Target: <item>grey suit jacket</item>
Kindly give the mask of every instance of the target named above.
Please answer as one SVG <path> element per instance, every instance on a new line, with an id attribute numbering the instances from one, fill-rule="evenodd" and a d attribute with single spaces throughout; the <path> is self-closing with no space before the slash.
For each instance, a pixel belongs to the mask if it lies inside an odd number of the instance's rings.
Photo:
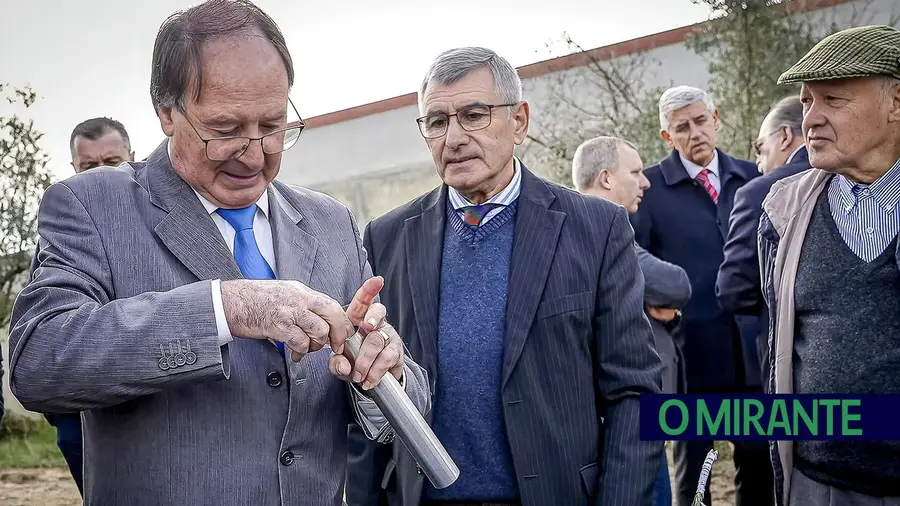
<path id="1" fill-rule="evenodd" d="M 93 169 L 48 188 L 38 214 L 41 246 L 33 277 L 16 301 L 11 324 L 11 388 L 23 405 L 39 412 L 83 411 L 85 504 L 92 505 L 123 504 L 312 505 L 341 505 L 345 471 L 348 424 L 355 423 L 346 385 L 327 371 L 328 351 L 314 352 L 297 363 L 283 357 L 271 342 L 238 338 L 219 347 L 211 293 L 211 279 L 233 280 L 242 276 L 227 245 L 195 194 L 171 167 L 164 142 L 147 160 L 115 169 Z M 328 196 L 274 182 L 268 189 L 277 278 L 298 280 L 346 305 L 370 272 L 354 220 L 346 208 Z M 407 391 L 418 408 L 427 411 L 430 395 L 424 371 L 409 360 L 406 370 Z"/>
<path id="2" fill-rule="evenodd" d="M 691 295 L 690 281 L 684 269 L 674 264 L 660 260 L 635 243 L 639 265 L 645 278 L 644 302 L 648 306 L 681 309 L 688 303 Z M 662 393 L 676 393 L 686 391 L 679 378 L 684 379 L 683 369 L 684 361 L 680 348 L 673 339 L 672 329 L 678 326 L 678 322 L 659 322 L 648 315 L 654 335 L 657 350 L 663 363 Z"/>
<path id="3" fill-rule="evenodd" d="M 639 395 L 660 392 L 661 365 L 643 308 L 643 280 L 633 245 L 633 233 L 623 209 L 601 199 L 585 196 L 542 180 L 523 166 L 510 269 L 502 375 L 502 411 L 523 506 L 565 505 L 648 506 L 664 446 L 660 442 L 642 441 L 639 436 Z M 432 383 L 441 372 L 437 365 L 439 298 L 443 241 L 447 210 L 447 188 L 442 186 L 371 222 L 363 237 L 374 271 L 386 279 L 382 299 L 414 357 L 425 367 Z M 351 506 L 374 506 L 385 498 L 394 506 L 418 506 L 425 481 L 406 448 L 395 442 L 391 453 L 385 445 L 376 446 L 355 436 L 350 464 L 347 501 Z M 478 469 L 461 469 L 462 473 L 474 473 Z M 460 420 L 467 425 L 479 420 Z"/>

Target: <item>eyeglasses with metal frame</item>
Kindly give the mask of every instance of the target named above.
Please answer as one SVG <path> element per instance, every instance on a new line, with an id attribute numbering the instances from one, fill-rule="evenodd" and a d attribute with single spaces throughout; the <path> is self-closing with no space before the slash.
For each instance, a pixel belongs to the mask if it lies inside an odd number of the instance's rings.
<path id="1" fill-rule="evenodd" d="M 434 139 L 442 137 L 447 133 L 451 118 L 456 117 L 459 124 L 462 129 L 470 132 L 484 129 L 491 125 L 493 109 L 501 107 L 513 107 L 519 103 L 508 103 L 495 105 L 477 104 L 462 108 L 454 114 L 448 114 L 444 112 L 433 112 L 416 119 L 421 135 L 427 139 Z"/>
<path id="2" fill-rule="evenodd" d="M 298 119 L 287 124 L 287 126 L 258 137 L 240 136 L 231 136 L 208 138 L 204 138 L 183 112 L 185 119 L 195 132 L 200 140 L 204 142 L 207 159 L 213 161 L 224 161 L 241 158 L 253 141 L 260 141 L 262 151 L 266 154 L 275 154 L 285 151 L 294 145 L 305 127 L 305 123 L 291 100 L 288 101 Z"/>

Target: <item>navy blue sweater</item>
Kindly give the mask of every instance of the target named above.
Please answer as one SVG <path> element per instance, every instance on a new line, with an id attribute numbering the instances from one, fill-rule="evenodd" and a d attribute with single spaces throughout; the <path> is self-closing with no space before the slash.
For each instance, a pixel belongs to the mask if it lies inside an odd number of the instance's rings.
<path id="1" fill-rule="evenodd" d="M 501 395 L 501 381 L 505 332 L 505 319 L 509 274 L 517 204 L 513 203 L 480 227 L 476 229 L 464 223 L 449 205 L 442 260 L 438 338 L 438 363 L 432 428 L 460 469 L 460 477 L 452 486 L 436 491 L 426 482 L 424 498 L 435 500 L 465 500 L 498 501 L 519 499 L 519 494 L 505 427 Z"/>

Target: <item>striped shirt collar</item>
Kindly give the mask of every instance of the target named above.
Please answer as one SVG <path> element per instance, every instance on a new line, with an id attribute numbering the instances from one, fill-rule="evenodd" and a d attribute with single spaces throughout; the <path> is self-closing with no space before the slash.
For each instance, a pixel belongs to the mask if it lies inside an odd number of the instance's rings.
<path id="1" fill-rule="evenodd" d="M 518 197 L 520 193 L 521 181 L 521 172 L 520 163 L 518 159 L 514 157 L 514 174 L 509 184 L 502 190 L 487 201 L 486 203 L 494 203 L 499 204 L 504 207 L 513 203 Z M 448 197 L 453 208 L 458 211 L 465 207 L 474 205 L 466 200 L 461 193 L 452 187 L 448 187 Z"/>
<path id="2" fill-rule="evenodd" d="M 837 176 L 841 199 L 841 206 L 845 213 L 850 213 L 860 200 L 871 198 L 887 211 L 895 208 L 900 200 L 900 158 L 896 163 L 883 175 L 869 185 L 852 182 L 841 174 Z"/>

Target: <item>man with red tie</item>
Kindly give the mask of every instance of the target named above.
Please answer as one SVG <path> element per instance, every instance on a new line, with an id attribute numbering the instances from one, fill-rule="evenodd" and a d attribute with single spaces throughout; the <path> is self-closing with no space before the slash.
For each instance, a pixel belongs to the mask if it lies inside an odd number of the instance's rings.
<path id="1" fill-rule="evenodd" d="M 716 147 L 717 132 L 720 126 L 719 114 L 711 98 L 703 89 L 679 85 L 664 92 L 659 101 L 659 115 L 662 138 L 672 150 L 672 154 L 659 164 L 644 170 L 651 186 L 645 191 L 640 208 L 632 217 L 637 243 L 657 258 L 683 267 L 691 281 L 692 299 L 683 309 L 683 324 L 673 337 L 683 351 L 688 393 L 714 393 L 731 394 L 761 391 L 759 364 L 755 344 L 759 329 L 759 318 L 734 314 L 723 309 L 717 299 L 715 289 L 718 268 L 723 260 L 723 250 L 735 192 L 759 173 L 754 163 L 733 158 Z M 737 504 L 770 505 L 773 494 L 772 474 L 765 443 L 735 442 L 734 458 L 736 473 Z M 675 443 L 674 452 L 678 506 L 691 505 L 703 461 L 714 441 L 683 441 Z M 708 493 L 704 504 L 711 504 Z"/>

